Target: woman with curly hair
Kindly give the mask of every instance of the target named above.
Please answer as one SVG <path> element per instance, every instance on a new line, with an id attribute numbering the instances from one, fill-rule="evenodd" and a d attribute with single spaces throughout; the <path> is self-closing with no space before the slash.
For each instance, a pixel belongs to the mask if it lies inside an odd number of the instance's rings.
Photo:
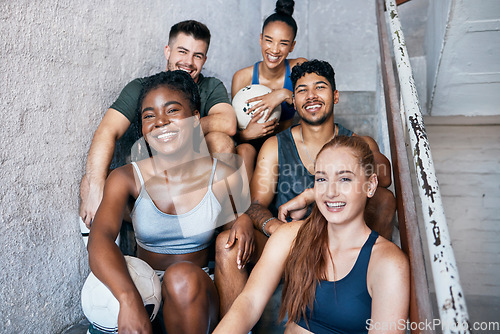
<path id="1" fill-rule="evenodd" d="M 138 114 L 139 130 L 143 136 L 142 142 L 147 148 L 148 154 L 140 160 L 113 170 L 106 181 L 103 199 L 92 224 L 88 246 L 90 268 L 97 278 L 108 287 L 119 302 L 118 333 L 152 333 L 152 325 L 140 295 L 129 274 L 123 254 L 114 242 L 120 230 L 124 213 L 129 203 L 133 205 L 131 215 L 137 246 L 137 257 L 148 263 L 162 280 L 163 323 L 168 333 L 206 333 L 213 329 L 218 320 L 219 302 L 218 292 L 208 272 L 209 250 L 215 239 L 215 229 L 222 225 L 233 232 L 238 229 L 242 244 L 249 245 L 253 243 L 253 227 L 230 223 L 234 218 L 233 204 L 235 199 L 228 196 L 230 188 L 236 194 L 240 194 L 242 178 L 233 169 L 209 155 L 207 149 L 201 145 L 202 133 L 200 127 L 200 98 L 197 85 L 188 73 L 179 70 L 162 72 L 146 79 L 139 99 Z M 93 327 L 91 333 L 97 332 Z"/>

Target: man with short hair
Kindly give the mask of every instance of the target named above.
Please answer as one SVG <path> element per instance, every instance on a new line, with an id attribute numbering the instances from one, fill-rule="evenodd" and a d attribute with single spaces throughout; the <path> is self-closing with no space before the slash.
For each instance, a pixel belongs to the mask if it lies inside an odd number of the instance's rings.
<path id="1" fill-rule="evenodd" d="M 222 82 L 215 78 L 202 76 L 201 71 L 207 59 L 207 54 L 211 37 L 209 29 L 203 24 L 193 20 L 179 22 L 172 27 L 169 34 L 169 40 L 164 52 L 167 63 L 167 70 L 182 70 L 188 72 L 198 85 L 202 103 L 200 112 L 202 129 L 209 149 L 211 153 L 235 153 L 234 144 L 231 138 L 236 132 L 236 118 L 228 97 L 227 91 Z M 135 118 L 137 105 L 143 82 L 147 78 L 138 78 L 127 84 L 111 107 L 106 112 L 94 135 L 87 159 L 86 172 L 81 181 L 80 192 L 81 201 L 80 210 L 80 216 L 88 228 L 102 199 L 104 185 L 108 172 L 117 140 L 122 137 Z"/>
<path id="2" fill-rule="evenodd" d="M 252 205 L 238 220 L 250 220 L 256 229 L 263 233 L 255 233 L 255 252 L 250 255 L 246 253 L 239 254 L 236 247 L 226 247 L 228 240 L 228 232 L 223 232 L 218 236 L 216 244 L 215 281 L 220 295 L 221 317 L 227 312 L 234 300 L 242 290 L 246 282 L 248 275 L 244 267 L 248 259 L 255 263 L 268 239 L 264 235 L 269 236 L 284 222 L 276 218 L 280 206 L 297 197 L 299 200 L 289 207 L 289 211 L 301 210 L 303 217 L 309 204 L 314 202 L 313 192 L 309 190 L 314 184 L 314 166 L 316 156 L 320 149 L 335 136 L 344 135 L 351 136 L 355 133 L 334 122 L 334 106 L 339 100 L 339 93 L 336 89 L 333 67 L 325 61 L 313 60 L 294 66 L 291 76 L 293 87 L 293 103 L 301 120 L 299 124 L 288 129 L 268 139 L 260 150 L 251 182 Z M 364 216 L 368 226 L 390 240 L 392 229 L 392 221 L 395 211 L 395 199 L 392 192 L 384 188 L 391 184 L 390 164 L 387 158 L 381 154 L 375 141 L 370 137 L 362 137 L 369 145 L 374 154 L 376 164 L 375 168 L 380 186 L 367 204 L 368 214 Z"/>

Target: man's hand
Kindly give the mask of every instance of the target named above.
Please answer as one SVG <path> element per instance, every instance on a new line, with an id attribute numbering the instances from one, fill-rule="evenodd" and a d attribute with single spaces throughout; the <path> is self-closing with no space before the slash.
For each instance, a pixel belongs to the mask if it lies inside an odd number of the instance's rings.
<path id="1" fill-rule="evenodd" d="M 104 186 L 115 147 L 116 141 L 124 134 L 131 124 L 124 114 L 110 107 L 105 114 L 94 135 L 87 159 L 86 172 L 82 179 L 80 187 L 80 196 L 81 200 L 80 207 L 80 216 L 88 228 L 89 228 L 102 199 Z"/>
<path id="2" fill-rule="evenodd" d="M 100 184 L 90 184 L 86 173 L 82 179 L 80 186 L 80 216 L 87 227 L 90 229 L 91 223 L 102 200 L 103 195 L 104 183 Z"/>
<path id="3" fill-rule="evenodd" d="M 286 223 L 286 218 L 289 216 L 293 221 L 300 220 L 306 215 L 309 205 L 314 202 L 314 193 L 313 188 L 308 188 L 298 196 L 283 204 L 279 208 L 278 219 Z"/>
<path id="4" fill-rule="evenodd" d="M 254 240 L 254 233 L 253 222 L 248 216 L 244 214 L 237 219 L 234 223 L 231 229 L 225 248 L 229 248 L 233 247 L 237 239 L 238 241 L 238 248 L 237 263 L 238 269 L 242 269 L 247 263 L 250 259 L 255 247 Z"/>

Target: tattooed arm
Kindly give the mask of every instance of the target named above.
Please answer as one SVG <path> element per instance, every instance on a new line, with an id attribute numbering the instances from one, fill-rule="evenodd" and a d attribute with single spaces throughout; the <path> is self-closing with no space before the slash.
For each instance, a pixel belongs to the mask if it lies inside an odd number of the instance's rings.
<path id="1" fill-rule="evenodd" d="M 259 153 L 254 174 L 252 178 L 251 185 L 252 203 L 246 213 L 251 219 L 256 229 L 263 232 L 263 225 L 265 222 L 265 234 L 271 235 L 282 222 L 277 219 L 268 220 L 273 217 L 268 208 L 275 196 L 279 170 L 278 165 L 278 144 L 277 139 L 274 135 L 266 141 L 262 147 Z"/>

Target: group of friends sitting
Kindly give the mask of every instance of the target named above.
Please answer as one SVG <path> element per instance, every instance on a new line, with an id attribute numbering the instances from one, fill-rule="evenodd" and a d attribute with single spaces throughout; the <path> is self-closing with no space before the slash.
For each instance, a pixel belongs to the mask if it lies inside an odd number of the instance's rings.
<path id="1" fill-rule="evenodd" d="M 356 134 L 334 121 L 334 106 L 339 100 L 333 69 L 326 61 L 286 58 L 295 46 L 297 25 L 292 16 L 294 1 L 278 0 L 275 12 L 265 19 L 260 39 L 263 60 L 238 71 L 233 76 L 231 96 L 249 84 L 263 84 L 273 92 L 248 100 L 256 103 L 247 113 L 255 112 L 246 129 L 237 131 L 236 117 L 223 83 L 218 79 L 201 75 L 210 42 L 210 32 L 204 24 L 191 20 L 172 25 L 165 51 L 166 71 L 130 82 L 105 114 L 93 138 L 81 187 L 80 215 L 90 230 L 88 249 L 91 270 L 111 291 L 120 303 L 118 333 L 153 333 L 153 328 L 140 296 L 129 275 L 123 254 L 115 242 L 128 207 L 137 243 L 136 256 L 147 262 L 162 279 L 161 328 L 168 333 L 249 333 L 281 280 L 283 287 L 279 318 L 287 333 L 371 333 L 382 327 L 384 333 L 402 333 L 404 329 L 394 326 L 372 326 L 376 324 L 396 324 L 407 319 L 409 306 L 409 264 L 403 252 L 390 241 L 395 207 L 394 195 L 386 188 L 391 184 L 390 163 L 372 138 Z M 139 130 L 140 159 L 108 172 L 116 142 L 134 122 Z M 272 110 L 279 104 L 282 110 L 280 120 L 267 120 L 265 110 Z M 215 265 L 213 279 L 209 274 L 208 262 L 212 256 Z"/>

